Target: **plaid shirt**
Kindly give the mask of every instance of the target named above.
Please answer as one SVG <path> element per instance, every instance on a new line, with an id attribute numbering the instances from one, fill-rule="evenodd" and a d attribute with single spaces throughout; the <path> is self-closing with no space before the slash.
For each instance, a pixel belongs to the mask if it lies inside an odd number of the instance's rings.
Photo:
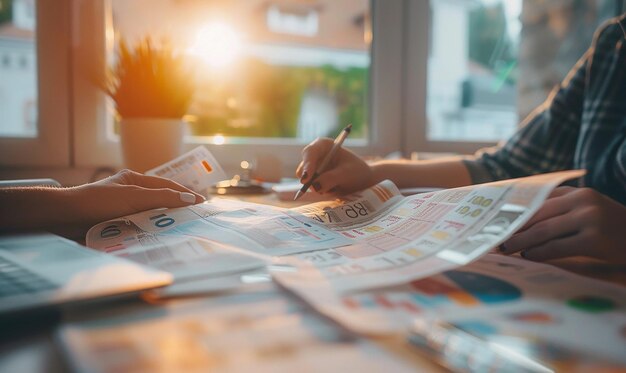
<path id="1" fill-rule="evenodd" d="M 626 204 L 626 14 L 605 23 L 597 32 L 592 45 L 550 97 L 525 120 L 518 132 L 503 145 L 478 152 L 474 161 L 466 162 L 474 182 L 512 178 L 568 169 L 584 169 L 588 171 L 581 183 Z"/>

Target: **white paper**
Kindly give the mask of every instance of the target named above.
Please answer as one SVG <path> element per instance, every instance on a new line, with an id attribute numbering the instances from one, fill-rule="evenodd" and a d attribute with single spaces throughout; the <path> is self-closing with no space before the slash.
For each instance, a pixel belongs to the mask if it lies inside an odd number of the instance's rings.
<path id="1" fill-rule="evenodd" d="M 390 180 L 386 180 L 370 188 L 336 200 L 314 203 L 294 208 L 291 210 L 314 219 L 327 227 L 335 230 L 344 231 L 374 222 L 379 216 L 388 210 L 393 206 L 401 202 L 403 198 L 397 187 Z M 351 239 L 356 237 L 347 236 Z"/>
<path id="2" fill-rule="evenodd" d="M 216 198 L 207 203 L 176 209 L 160 209 L 143 212 L 98 224 L 88 231 L 86 242 L 89 247 L 170 272 L 174 275 L 175 284 L 159 292 L 163 296 L 173 296 L 229 290 L 248 284 L 240 274 L 255 270 L 262 270 L 267 281 L 270 277 L 264 269 L 273 256 L 324 249 L 349 244 L 350 240 L 311 219 L 281 208 Z"/>
<path id="3" fill-rule="evenodd" d="M 355 225 L 342 227 L 332 223 L 328 225 L 354 241 L 352 245 L 323 252 L 308 253 L 280 259 L 282 263 L 300 267 L 298 272 L 277 274 L 277 279 L 286 286 L 299 293 L 303 293 L 320 283 L 339 293 L 392 285 L 423 277 L 468 263 L 484 254 L 502 242 L 522 226 L 538 209 L 554 187 L 569 179 L 583 175 L 583 171 L 566 171 L 411 196 L 403 198 L 386 209 L 373 220 L 360 221 Z"/>
<path id="4" fill-rule="evenodd" d="M 136 242 L 141 240 L 140 236 L 152 239 L 166 237 L 189 237 L 206 239 L 264 255 L 275 256 L 332 248 L 349 244 L 351 241 L 338 233 L 326 228 L 314 220 L 288 210 L 270 206 L 216 198 L 202 204 L 182 208 L 153 210 L 132 215 L 96 225 L 87 233 L 87 246 L 101 250 L 103 243 Z M 120 226 L 121 221 L 139 228 L 140 232 Z M 109 231 L 111 236 L 116 232 L 118 236 L 103 238 L 103 233 L 106 237 Z"/>
<path id="5" fill-rule="evenodd" d="M 403 197 L 393 183 L 387 181 L 344 199 L 314 204 L 291 210 L 270 206 L 216 198 L 203 204 L 181 208 L 151 210 L 96 225 L 87 234 L 87 246 L 121 255 L 130 250 L 139 257 L 142 251 L 153 250 L 150 245 L 181 239 L 205 240 L 243 251 L 274 258 L 274 263 L 298 268 L 298 272 L 278 274 L 277 278 L 286 286 L 301 294 L 322 284 L 339 293 L 396 284 L 431 275 L 472 261 L 503 241 L 528 220 L 555 186 L 568 179 L 582 175 L 582 171 L 569 171 Z M 245 269 L 247 258 L 238 264 L 225 258 L 226 273 L 232 273 L 235 268 Z M 188 247 L 179 254 L 184 257 L 190 252 Z M 175 249 L 166 251 L 174 257 L 178 255 Z"/>
<path id="6" fill-rule="evenodd" d="M 359 291 L 341 295 L 331 291 L 317 289 L 316 307 L 346 327 L 364 334 L 405 334 L 415 319 L 434 319 L 457 323 L 469 327 L 493 328 L 523 335 L 531 340 L 536 339 L 575 350 L 584 351 L 611 361 L 626 364 L 626 336 L 623 331 L 626 324 L 626 289 L 620 286 L 576 275 L 552 266 L 496 254 L 490 254 L 466 266 L 434 276 L 389 287 Z"/>
<path id="7" fill-rule="evenodd" d="M 226 175 L 214 156 L 203 146 L 198 147 L 166 163 L 148 171 L 144 174 L 172 179 L 182 185 L 199 193 L 204 194 L 208 187 L 220 181 L 227 179 Z"/>

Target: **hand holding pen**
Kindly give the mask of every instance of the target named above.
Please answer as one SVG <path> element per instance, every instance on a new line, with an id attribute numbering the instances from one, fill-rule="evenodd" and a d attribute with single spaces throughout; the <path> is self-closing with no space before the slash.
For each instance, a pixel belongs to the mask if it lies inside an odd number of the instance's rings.
<path id="1" fill-rule="evenodd" d="M 319 175 L 325 171 L 328 166 L 330 162 L 334 157 L 338 150 L 342 145 L 345 140 L 350 133 L 352 128 L 352 124 L 348 124 L 340 133 L 334 141 L 332 146 L 329 152 L 327 153 L 322 162 L 317 168 L 311 178 L 302 187 L 296 194 L 294 198 L 294 201 L 300 198 L 311 186 L 315 182 Z"/>
<path id="2" fill-rule="evenodd" d="M 363 161 L 360 157 L 349 150 L 342 147 L 341 144 L 347 135 L 347 126 L 334 141 L 328 138 L 320 138 L 305 147 L 302 152 L 303 159 L 298 168 L 296 173 L 304 185 L 298 194 L 302 195 L 311 185 L 318 193 L 328 193 L 345 194 L 364 189 L 375 183 L 370 166 Z"/>

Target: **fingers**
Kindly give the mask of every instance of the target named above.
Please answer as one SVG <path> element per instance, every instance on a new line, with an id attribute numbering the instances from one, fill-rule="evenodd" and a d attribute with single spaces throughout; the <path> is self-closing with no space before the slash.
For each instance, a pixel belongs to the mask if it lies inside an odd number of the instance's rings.
<path id="1" fill-rule="evenodd" d="M 330 150 L 332 148 L 333 140 L 328 138 L 318 138 L 310 144 L 305 147 L 302 152 L 302 160 L 301 165 L 303 166 L 299 169 L 302 184 L 308 182 L 310 178 L 317 170 L 318 165 L 322 162 L 323 159 Z"/>
<path id="2" fill-rule="evenodd" d="M 571 236 L 549 241 L 543 244 L 521 252 L 521 257 L 534 261 L 545 261 L 574 256 L 582 255 L 584 251 L 584 244 L 581 244 L 586 240 L 582 240 L 579 234 L 576 234 Z"/>
<path id="3" fill-rule="evenodd" d="M 158 189 L 167 188 L 184 193 L 190 193 L 198 197 L 203 201 L 206 199 L 203 196 L 195 192 L 172 180 L 154 176 L 150 176 L 139 174 L 136 179 L 137 182 L 136 185 L 147 188 L 154 189 Z"/>
<path id="4" fill-rule="evenodd" d="M 578 188 L 573 187 L 569 186 L 562 186 L 555 188 L 551 193 L 548 198 L 552 198 L 568 194 L 578 189 Z"/>
<path id="5" fill-rule="evenodd" d="M 182 207 L 198 203 L 203 202 L 203 197 L 187 192 L 182 192 L 167 188 L 162 188 L 156 189 L 133 186 L 127 194 L 127 200 L 129 205 L 137 211 L 143 211 L 158 208 L 171 208 Z"/>
<path id="6" fill-rule="evenodd" d="M 580 221 L 570 216 L 564 215 L 560 215 L 549 219 L 541 221 L 524 231 L 519 232 L 515 234 L 501 246 L 501 251 L 507 254 L 512 254 L 516 252 L 538 247 L 550 241 L 558 239 L 565 236 L 569 236 L 576 233 L 580 230 Z"/>
<path id="7" fill-rule="evenodd" d="M 144 175 L 130 170 L 122 170 L 115 176 L 120 175 L 120 182 L 126 185 L 136 185 L 144 188 L 153 189 L 161 189 L 168 188 L 183 193 L 190 193 L 200 200 L 196 203 L 199 203 L 206 200 L 203 196 L 195 192 L 172 180 L 164 178 L 153 176 Z"/>
<path id="8" fill-rule="evenodd" d="M 304 167 L 303 162 L 300 162 L 298 166 L 297 167 L 296 172 L 296 176 L 299 178 L 301 178 L 303 173 L 303 169 Z"/>
<path id="9" fill-rule="evenodd" d="M 501 250 L 508 254 L 519 252 L 523 257 L 536 261 L 550 260 L 572 256 L 589 256 L 602 259 L 615 258 L 614 249 L 623 252 L 621 243 L 624 236 L 622 224 L 623 220 L 618 217 L 620 213 L 607 203 L 607 198 L 596 191 L 588 188 L 557 188 L 532 220 L 527 225 L 526 230 L 520 231 L 502 245 Z M 612 228 L 611 222 L 616 222 L 615 228 Z"/>
<path id="10" fill-rule="evenodd" d="M 341 176 L 345 174 L 345 170 L 340 168 L 336 168 L 329 171 L 325 172 L 316 179 L 312 186 L 315 191 L 321 193 L 326 193 L 340 189 L 340 180 L 346 178 Z"/>
<path id="11" fill-rule="evenodd" d="M 571 191 L 577 189 L 568 187 L 562 187 L 554 190 L 550 196 L 538 211 L 519 231 L 519 233 L 528 229 L 539 222 L 571 212 L 575 205 L 575 195 Z"/>

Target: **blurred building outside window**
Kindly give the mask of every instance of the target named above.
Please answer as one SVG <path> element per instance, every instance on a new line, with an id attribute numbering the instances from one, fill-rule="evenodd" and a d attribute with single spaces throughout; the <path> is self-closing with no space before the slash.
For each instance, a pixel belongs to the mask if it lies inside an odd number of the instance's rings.
<path id="1" fill-rule="evenodd" d="M 285 9 L 277 4 L 271 4 L 267 9 L 267 26 L 272 32 L 306 36 L 313 37 L 317 35 L 319 26 L 319 15 L 317 10 L 313 8 L 303 11 Z"/>
<path id="2" fill-rule="evenodd" d="M 427 141 L 494 142 L 507 138 L 514 133 L 520 121 L 547 98 L 550 92 L 565 76 L 590 45 L 594 31 L 604 20 L 619 14 L 619 0 L 446 0 L 431 2 L 431 43 L 428 70 L 427 101 Z"/>
<path id="3" fill-rule="evenodd" d="M 36 23 L 35 0 L 0 0 L 0 56 L 1 60 L 0 67 L 0 137 L 36 137 L 38 132 L 37 127 L 37 73 L 35 31 Z"/>

